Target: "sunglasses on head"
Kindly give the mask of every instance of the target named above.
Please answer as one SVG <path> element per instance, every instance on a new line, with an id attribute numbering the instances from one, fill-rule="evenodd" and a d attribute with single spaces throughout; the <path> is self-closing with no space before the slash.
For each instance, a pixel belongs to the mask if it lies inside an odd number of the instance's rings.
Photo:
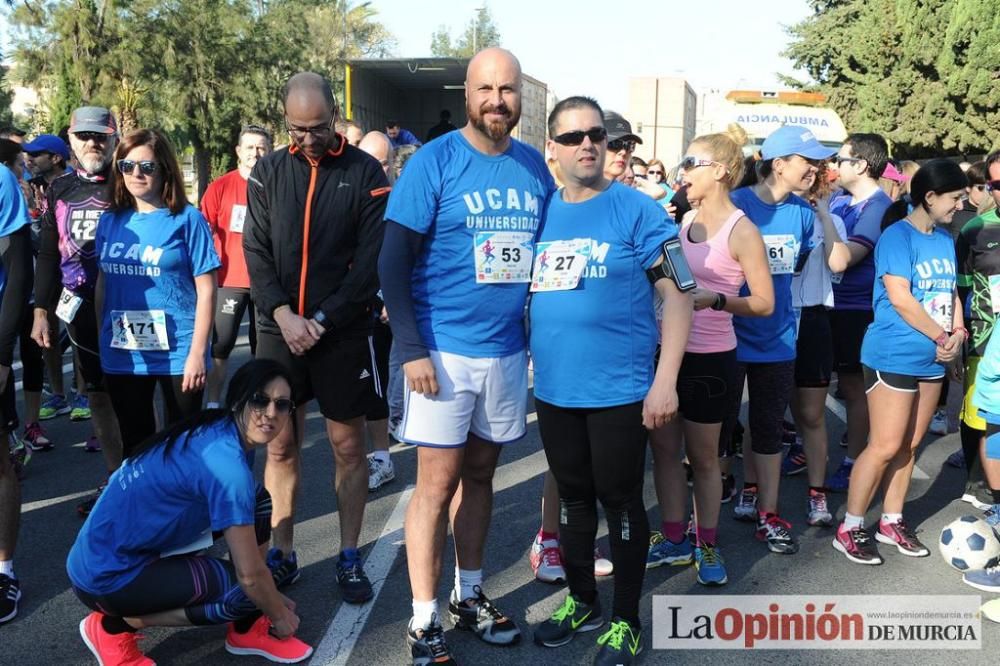
<path id="1" fill-rule="evenodd" d="M 607 136 L 607 130 L 603 127 L 595 127 L 588 130 L 578 130 L 563 133 L 553 137 L 552 140 L 556 143 L 567 146 L 577 146 L 582 144 L 585 138 L 590 139 L 591 143 L 596 144 L 605 140 Z"/>
<path id="2" fill-rule="evenodd" d="M 608 150 L 614 153 L 616 153 L 624 150 L 625 152 L 632 153 L 637 145 L 634 140 L 616 139 L 608 142 Z"/>
<path id="3" fill-rule="evenodd" d="M 156 173 L 158 166 L 156 162 L 151 160 L 143 160 L 139 161 L 131 160 L 120 160 L 118 163 L 118 170 L 124 175 L 132 175 L 137 165 L 142 174 L 148 176 Z"/>
<path id="4" fill-rule="evenodd" d="M 985 182 L 985 187 L 987 191 L 993 193 L 1000 192 L 1000 180 L 994 180 Z"/>
<path id="5" fill-rule="evenodd" d="M 282 415 L 288 414 L 293 411 L 295 406 L 292 400 L 285 398 L 272 399 L 268 395 L 261 393 L 255 393 L 248 399 L 248 404 L 253 411 L 260 413 L 266 412 L 269 405 L 273 403 L 277 414 Z"/>

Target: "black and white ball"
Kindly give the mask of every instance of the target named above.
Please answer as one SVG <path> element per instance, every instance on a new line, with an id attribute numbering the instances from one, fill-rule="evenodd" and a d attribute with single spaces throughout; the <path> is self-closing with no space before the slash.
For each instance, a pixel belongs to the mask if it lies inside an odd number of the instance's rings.
<path id="1" fill-rule="evenodd" d="M 939 550 L 946 563 L 959 571 L 981 570 L 1000 556 L 1000 541 L 989 524 L 976 516 L 964 516 L 949 524 L 942 530 L 939 542 Z"/>

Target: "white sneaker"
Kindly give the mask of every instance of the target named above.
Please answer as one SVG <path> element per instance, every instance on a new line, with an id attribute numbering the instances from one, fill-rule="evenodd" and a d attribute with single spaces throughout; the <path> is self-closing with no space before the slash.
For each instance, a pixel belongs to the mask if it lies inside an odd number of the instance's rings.
<path id="1" fill-rule="evenodd" d="M 594 575 L 600 577 L 612 575 L 614 571 L 614 566 L 611 560 L 604 557 L 597 546 L 595 544 L 594 557 Z"/>
<path id="2" fill-rule="evenodd" d="M 371 455 L 367 456 L 369 477 L 368 482 L 368 488 L 370 492 L 374 491 L 389 482 L 393 481 L 395 477 L 393 464 L 391 459 L 383 462 Z"/>
<path id="3" fill-rule="evenodd" d="M 948 434 L 948 422 L 946 412 L 942 409 L 935 410 L 935 412 L 929 427 L 929 431 L 934 434 L 943 436 Z"/>
<path id="4" fill-rule="evenodd" d="M 535 576 L 537 580 L 547 583 L 564 583 L 566 579 L 566 574 L 558 541 L 554 540 L 541 541 L 540 534 L 536 534 L 529 555 L 529 560 Z"/>

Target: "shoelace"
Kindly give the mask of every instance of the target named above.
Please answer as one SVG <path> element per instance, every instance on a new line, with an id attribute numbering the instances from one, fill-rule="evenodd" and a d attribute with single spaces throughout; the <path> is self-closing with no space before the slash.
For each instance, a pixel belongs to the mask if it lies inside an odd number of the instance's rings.
<path id="1" fill-rule="evenodd" d="M 444 638 L 443 628 L 438 624 L 433 624 L 423 630 L 423 639 L 434 658 L 446 656 L 449 654 L 448 648 Z"/>
<path id="2" fill-rule="evenodd" d="M 862 527 L 857 527 L 849 530 L 849 535 L 853 543 L 860 549 L 869 547 L 872 543 L 871 536 Z"/>
<path id="3" fill-rule="evenodd" d="M 360 561 L 353 561 L 345 565 L 339 565 L 340 572 L 340 576 L 353 583 L 361 581 L 363 576 L 363 569 Z"/>
<path id="4" fill-rule="evenodd" d="M 756 491 L 748 490 L 742 490 L 740 498 L 740 505 L 751 505 L 756 503 L 757 495 Z"/>
<path id="5" fill-rule="evenodd" d="M 663 542 L 665 538 L 662 533 L 657 531 L 653 531 L 650 536 L 650 545 L 653 546 L 657 545 Z"/>
<path id="6" fill-rule="evenodd" d="M 575 599 L 571 595 L 567 595 L 563 603 L 555 612 L 551 618 L 559 624 L 567 618 L 575 615 L 576 607 Z"/>
<path id="7" fill-rule="evenodd" d="M 781 538 L 790 538 L 791 524 L 777 516 L 772 516 L 766 520 L 765 525 L 770 536 Z"/>
<path id="8" fill-rule="evenodd" d="M 916 541 L 916 533 L 907 526 L 903 520 L 900 520 L 888 526 L 895 531 L 898 536 L 908 543 L 912 543 Z"/>
<path id="9" fill-rule="evenodd" d="M 629 629 L 628 623 L 622 620 L 612 624 L 608 631 L 596 640 L 599 645 L 608 645 L 615 650 L 621 650 L 626 633 Z"/>
<path id="10" fill-rule="evenodd" d="M 810 505 L 813 511 L 828 512 L 827 496 L 823 493 L 815 493 L 810 496 Z"/>
<path id="11" fill-rule="evenodd" d="M 541 559 L 546 566 L 561 566 L 562 564 L 559 549 L 555 547 L 547 547 L 542 549 L 541 554 Z"/>
<path id="12" fill-rule="evenodd" d="M 126 632 L 121 634 L 111 635 L 120 651 L 124 663 L 140 662 L 145 656 L 138 647 L 138 640 L 144 637 L 140 634 Z"/>
<path id="13" fill-rule="evenodd" d="M 704 565 L 714 565 L 719 564 L 721 559 L 714 546 L 706 544 L 701 546 L 701 563 Z"/>
<path id="14" fill-rule="evenodd" d="M 496 622 L 506 619 L 505 615 L 498 609 L 488 597 L 484 594 L 479 586 L 474 586 L 473 591 L 477 596 L 475 600 L 480 609 L 484 611 Z"/>

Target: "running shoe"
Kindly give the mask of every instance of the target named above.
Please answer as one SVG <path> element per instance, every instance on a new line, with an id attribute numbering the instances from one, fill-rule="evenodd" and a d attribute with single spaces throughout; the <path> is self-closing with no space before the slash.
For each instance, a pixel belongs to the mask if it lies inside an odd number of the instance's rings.
<path id="1" fill-rule="evenodd" d="M 89 420 L 92 415 L 88 397 L 84 395 L 77 393 L 72 400 L 71 405 L 70 417 L 71 421 L 80 421 Z"/>
<path id="2" fill-rule="evenodd" d="M 967 572 L 963 575 L 963 582 L 970 586 L 983 591 L 995 593 L 1000 592 L 1000 561 L 995 560 L 983 570 L 975 570 Z"/>
<path id="3" fill-rule="evenodd" d="M 297 564 L 297 554 L 292 550 L 286 558 L 282 550 L 273 547 L 268 550 L 266 557 L 266 564 L 271 573 L 276 587 L 281 588 L 291 585 L 299 580 L 301 572 Z"/>
<path id="4" fill-rule="evenodd" d="M 833 517 L 828 507 L 827 494 L 824 489 L 819 491 L 810 489 L 809 492 L 808 503 L 807 522 L 810 526 L 831 527 L 834 523 Z"/>
<path id="5" fill-rule="evenodd" d="M 71 412 L 72 408 L 67 401 L 65 396 L 60 394 L 50 394 L 43 402 L 39 411 L 39 420 L 48 420 Z"/>
<path id="6" fill-rule="evenodd" d="M 930 433 L 938 435 L 948 435 L 948 421 L 946 411 L 942 408 L 940 408 L 935 411 L 928 429 Z"/>
<path id="7" fill-rule="evenodd" d="M 342 553 L 337 562 L 337 580 L 345 602 L 352 604 L 361 604 L 370 600 L 373 596 L 372 586 L 364 571 L 360 557 L 345 560 Z"/>
<path id="8" fill-rule="evenodd" d="M 789 427 L 790 423 L 786 421 L 783 423 L 782 436 L 782 445 L 789 446 L 796 444 L 798 440 L 797 433 L 793 424 Z"/>
<path id="9" fill-rule="evenodd" d="M 695 565 L 698 573 L 697 577 L 698 583 L 708 586 L 722 586 L 728 581 L 724 560 L 716 545 L 705 543 L 694 548 Z"/>
<path id="10" fill-rule="evenodd" d="M 656 531 L 651 534 L 645 569 L 651 569 L 666 564 L 673 566 L 686 566 L 693 562 L 694 553 L 691 541 L 686 534 L 680 543 L 673 543 L 660 532 Z"/>
<path id="11" fill-rule="evenodd" d="M 848 490 L 851 472 L 853 468 L 854 462 L 848 462 L 843 460 L 837 470 L 827 479 L 825 486 L 828 490 L 834 492 L 845 492 Z"/>
<path id="12" fill-rule="evenodd" d="M 387 429 L 388 427 L 388 434 L 390 437 L 398 442 L 398 430 L 403 417 L 397 416 L 389 419 Z"/>
<path id="13" fill-rule="evenodd" d="M 879 565 L 883 563 L 876 546 L 868 532 L 862 527 L 858 527 L 848 530 L 842 525 L 838 530 L 832 542 L 833 547 L 845 555 L 853 563 L 868 565 Z"/>
<path id="14" fill-rule="evenodd" d="M 18 612 L 18 604 L 21 598 L 21 592 L 17 578 L 0 573 L 0 624 L 6 623 L 14 618 Z"/>
<path id="15" fill-rule="evenodd" d="M 81 621 L 79 627 L 80 634 L 85 644 L 101 665 L 144 666 L 155 666 L 155 662 L 143 654 L 138 646 L 138 641 L 143 637 L 139 633 L 125 632 L 118 634 L 111 634 L 104 630 L 101 622 L 102 614 L 97 612 L 92 612 Z"/>
<path id="16" fill-rule="evenodd" d="M 724 504 L 729 503 L 737 495 L 735 475 L 729 474 L 722 474 L 722 494 L 721 503 Z"/>
<path id="17" fill-rule="evenodd" d="M 984 515 L 983 517 L 986 523 L 990 525 L 996 534 L 1000 525 L 1000 511 L 998 511 L 998 505 L 994 505 L 984 511 Z M 999 534 L 997 538 L 1000 538 Z"/>
<path id="18" fill-rule="evenodd" d="M 784 476 L 791 476 L 806 471 L 807 467 L 807 461 L 803 446 L 800 442 L 796 442 L 791 445 L 782 461 L 781 471 Z"/>
<path id="19" fill-rule="evenodd" d="M 557 540 L 542 540 L 540 531 L 536 536 L 529 552 L 529 561 L 536 579 L 542 582 L 556 584 L 563 584 L 566 580 L 566 574 L 562 558 L 562 554 Z"/>
<path id="20" fill-rule="evenodd" d="M 874 537 L 879 542 L 891 545 L 895 545 L 901 554 L 913 557 L 924 557 L 930 554 L 929 549 L 917 539 L 915 532 L 906 525 L 904 521 L 901 519 L 893 523 L 887 523 L 880 521 L 878 529 Z"/>
<path id="21" fill-rule="evenodd" d="M 757 507 L 758 495 L 756 487 L 748 489 L 745 485 L 741 492 L 738 500 L 734 508 L 734 518 L 746 522 L 753 522 L 757 520 Z"/>
<path id="22" fill-rule="evenodd" d="M 963 449 L 960 448 L 946 458 L 946 464 L 953 467 L 963 469 L 965 468 L 965 457 Z"/>
<path id="23" fill-rule="evenodd" d="M 102 451 L 102 447 L 97 437 L 92 435 L 86 441 L 84 447 L 84 451 L 87 453 L 96 453 Z"/>
<path id="24" fill-rule="evenodd" d="M 558 647 L 568 644 L 573 638 L 575 634 L 592 631 L 601 627 L 604 623 L 599 597 L 595 597 L 594 604 L 586 604 L 569 593 L 560 606 L 549 619 L 540 624 L 534 631 L 534 641 L 537 645 L 545 647 Z"/>
<path id="25" fill-rule="evenodd" d="M 477 596 L 460 602 L 453 588 L 449 603 L 449 613 L 456 628 L 471 631 L 487 644 L 507 646 L 520 642 L 521 634 L 514 621 L 507 616 L 484 594 L 479 586 L 472 588 Z"/>
<path id="26" fill-rule="evenodd" d="M 456 666 L 457 663 L 452 656 L 445 640 L 443 629 L 434 614 L 430 623 L 422 628 L 416 629 L 412 626 L 412 618 L 407 628 L 406 642 L 411 654 L 413 666 Z"/>
<path id="27" fill-rule="evenodd" d="M 768 514 L 757 519 L 757 529 L 755 535 L 758 540 L 765 541 L 769 551 L 780 554 L 793 554 L 797 552 L 799 547 L 791 532 L 791 524 L 775 514 Z"/>
<path id="28" fill-rule="evenodd" d="M 226 651 L 235 655 L 249 655 L 260 656 L 273 662 L 282 663 L 299 663 L 312 655 L 314 649 L 294 636 L 282 639 L 278 638 L 271 633 L 271 621 L 263 615 L 244 633 L 237 632 L 233 623 L 228 623 L 225 644 Z"/>
<path id="29" fill-rule="evenodd" d="M 595 576 L 600 577 L 605 577 L 613 574 L 614 570 L 613 562 L 609 559 L 603 556 L 598 546 L 595 543 L 594 556 L 594 568 Z"/>
<path id="30" fill-rule="evenodd" d="M 600 649 L 594 661 L 595 666 L 628 666 L 635 663 L 638 656 L 642 649 L 641 640 L 641 630 L 632 627 L 626 620 L 615 618 L 611 623 L 610 628 L 596 640 Z"/>
<path id="31" fill-rule="evenodd" d="M 984 481 L 967 481 L 961 500 L 970 504 L 978 510 L 985 510 L 993 506 L 992 494 Z"/>
<path id="32" fill-rule="evenodd" d="M 8 435 L 8 446 L 10 459 L 13 466 L 16 477 L 19 481 L 23 481 L 26 476 L 25 468 L 30 461 L 32 456 L 32 450 L 22 442 L 18 440 L 12 431 Z"/>
<path id="33" fill-rule="evenodd" d="M 33 451 L 50 451 L 55 448 L 53 443 L 48 438 L 45 431 L 37 421 L 26 425 L 24 434 L 21 439 L 22 443 Z"/>
<path id="34" fill-rule="evenodd" d="M 394 471 L 394 467 L 391 459 L 383 461 L 373 456 L 368 456 L 367 460 L 368 470 L 368 488 L 369 492 L 375 491 L 383 485 L 394 480 L 395 476 Z"/>
<path id="35" fill-rule="evenodd" d="M 686 529 L 685 534 L 692 544 L 696 542 L 697 530 L 694 514 L 694 512 L 692 511 L 689 518 Z"/>
<path id="36" fill-rule="evenodd" d="M 104 490 L 106 486 L 106 482 L 100 485 L 94 494 L 88 497 L 78 504 L 76 508 L 77 512 L 81 517 L 86 518 L 90 514 Z"/>

